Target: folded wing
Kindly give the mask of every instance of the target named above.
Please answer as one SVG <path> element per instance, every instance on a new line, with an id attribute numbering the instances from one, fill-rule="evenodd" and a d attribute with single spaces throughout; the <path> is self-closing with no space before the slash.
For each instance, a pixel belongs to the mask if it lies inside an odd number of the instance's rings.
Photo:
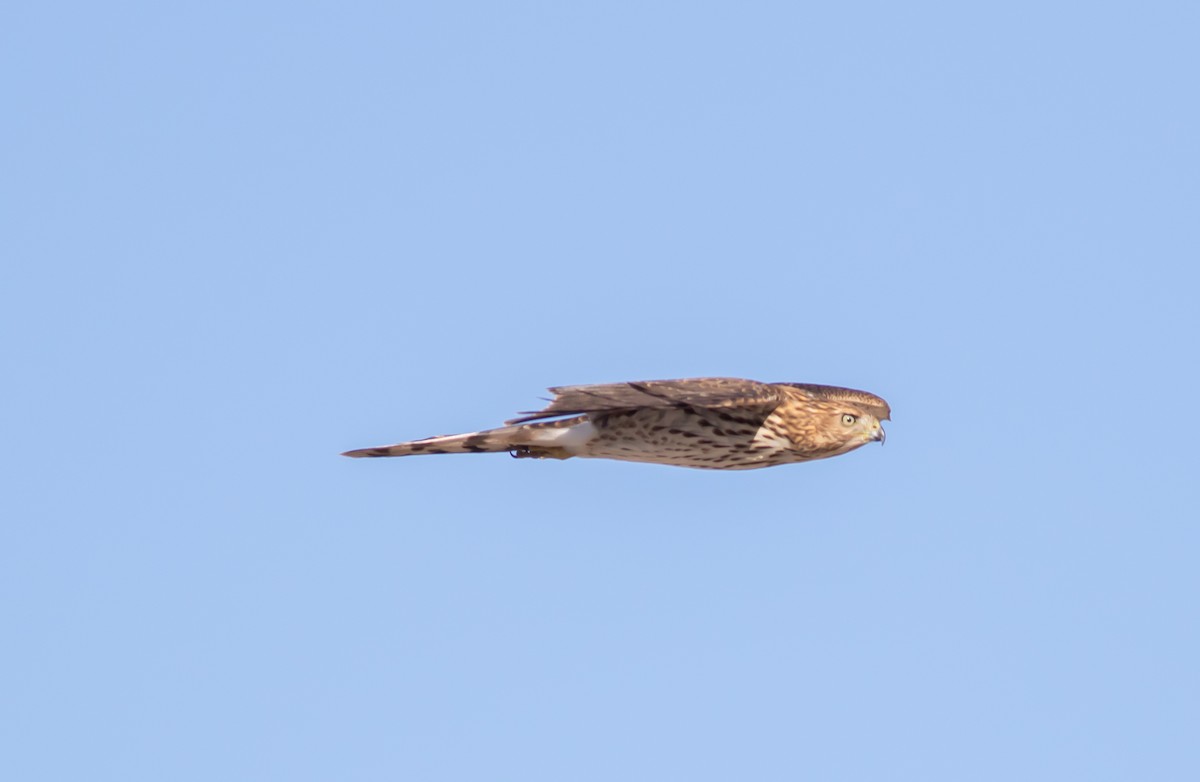
<path id="1" fill-rule="evenodd" d="M 764 416 L 780 404 L 782 398 L 778 389 L 769 384 L 734 378 L 695 378 L 679 380 L 664 380 L 556 387 L 548 389 L 556 396 L 542 411 L 526 413 L 505 423 L 514 424 L 561 416 L 624 410 L 689 407 L 714 409 L 735 408 L 760 411 Z"/>

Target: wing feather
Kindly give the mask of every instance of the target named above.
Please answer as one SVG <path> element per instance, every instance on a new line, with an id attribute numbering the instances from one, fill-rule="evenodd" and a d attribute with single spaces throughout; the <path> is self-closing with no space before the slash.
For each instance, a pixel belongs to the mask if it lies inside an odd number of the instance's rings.
<path id="1" fill-rule="evenodd" d="M 701 408 L 740 408 L 761 410 L 764 415 L 774 409 L 783 400 L 779 390 L 770 384 L 734 378 L 694 378 L 678 380 L 664 380 L 555 387 L 548 389 L 556 396 L 544 410 L 525 412 L 519 417 L 505 423 L 514 424 L 567 415 L 650 408 L 696 407 Z"/>

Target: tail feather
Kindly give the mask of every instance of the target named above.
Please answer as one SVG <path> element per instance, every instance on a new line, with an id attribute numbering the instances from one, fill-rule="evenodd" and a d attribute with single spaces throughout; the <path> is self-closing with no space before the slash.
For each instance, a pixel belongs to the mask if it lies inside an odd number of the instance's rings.
<path id="1" fill-rule="evenodd" d="M 562 447 L 561 435 L 573 425 L 582 422 L 582 418 L 509 426 L 476 432 L 454 435 L 443 435 L 389 445 L 352 450 L 341 454 L 352 458 L 375 457 L 391 457 L 426 454 L 442 454 L 512 452 L 514 456 L 541 458 L 569 458 L 572 454 Z"/>
<path id="2" fill-rule="evenodd" d="M 427 454 L 506 452 L 518 446 L 514 438 L 515 432 L 509 431 L 520 427 L 504 427 L 506 428 L 464 434 L 438 436 L 384 446 L 359 449 L 346 452 L 342 455 L 355 458 L 366 457 L 388 457 Z"/>

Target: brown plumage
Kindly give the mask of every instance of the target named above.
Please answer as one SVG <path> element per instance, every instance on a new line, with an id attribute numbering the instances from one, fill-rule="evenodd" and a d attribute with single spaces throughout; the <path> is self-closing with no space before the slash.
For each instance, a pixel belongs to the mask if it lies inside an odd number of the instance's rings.
<path id="1" fill-rule="evenodd" d="M 454 453 L 507 452 L 518 458 L 606 458 L 711 469 L 751 469 L 836 456 L 885 437 L 881 422 L 891 417 L 887 401 L 867 392 L 831 386 L 787 383 L 767 383 L 731 378 L 695 378 L 549 388 L 555 396 L 545 409 L 508 420 L 505 427 L 458 435 L 446 435 L 344 453 L 351 457 L 375 457 Z"/>

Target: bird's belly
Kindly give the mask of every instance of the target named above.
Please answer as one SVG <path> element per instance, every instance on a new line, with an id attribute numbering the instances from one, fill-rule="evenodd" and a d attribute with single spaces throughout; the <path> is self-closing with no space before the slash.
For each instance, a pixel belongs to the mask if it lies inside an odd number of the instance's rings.
<path id="1" fill-rule="evenodd" d="M 589 415 L 594 435 L 578 449 L 578 456 L 588 458 L 606 458 L 626 461 L 645 462 L 706 469 L 738 470 L 765 467 L 792 461 L 791 454 L 779 441 L 757 437 L 760 428 L 759 421 L 737 419 L 726 414 L 690 409 L 643 410 Z"/>

